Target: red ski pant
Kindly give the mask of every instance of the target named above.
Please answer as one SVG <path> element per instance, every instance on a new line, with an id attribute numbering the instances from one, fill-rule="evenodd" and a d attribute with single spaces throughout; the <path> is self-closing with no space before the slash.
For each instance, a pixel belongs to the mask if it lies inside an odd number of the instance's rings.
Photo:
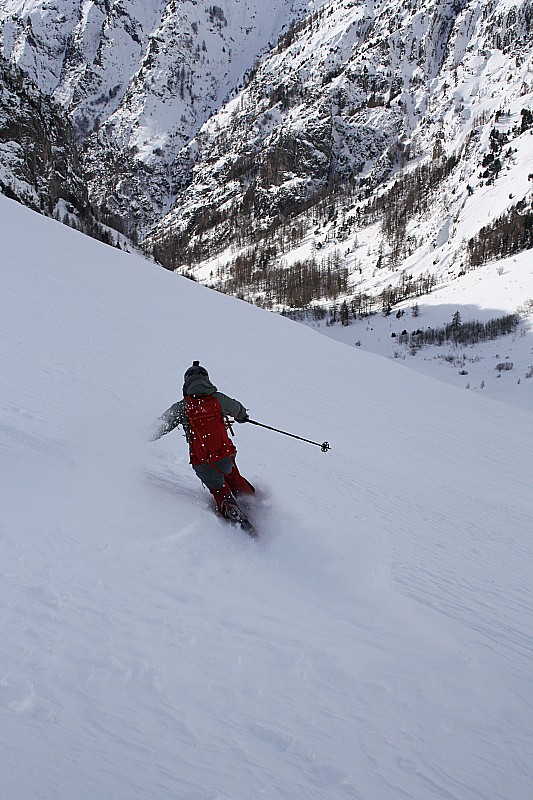
<path id="1" fill-rule="evenodd" d="M 240 474 L 236 465 L 234 456 L 228 456 L 212 463 L 206 463 L 192 466 L 195 472 L 202 482 L 210 491 L 215 492 L 220 490 L 226 486 L 235 494 L 240 492 L 249 493 L 253 493 L 255 488 Z"/>

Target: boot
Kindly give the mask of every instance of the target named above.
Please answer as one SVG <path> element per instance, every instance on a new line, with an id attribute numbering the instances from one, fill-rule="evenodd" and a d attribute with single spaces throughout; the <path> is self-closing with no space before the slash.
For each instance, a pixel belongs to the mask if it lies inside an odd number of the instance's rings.
<path id="1" fill-rule="evenodd" d="M 214 497 L 217 504 L 217 510 L 221 515 L 232 523 L 240 525 L 242 529 L 246 531 L 252 538 L 257 538 L 258 534 L 237 503 L 234 497 L 225 485 L 224 486 L 218 490 L 209 489 L 211 493 Z"/>
<path id="2" fill-rule="evenodd" d="M 226 503 L 235 503 L 235 500 L 228 486 L 225 484 L 222 488 L 217 490 L 213 489 L 209 489 L 215 500 L 217 506 L 217 510 L 222 516 L 227 517 L 227 514 L 225 508 Z"/>
<path id="3" fill-rule="evenodd" d="M 226 477 L 226 482 L 232 492 L 236 495 L 240 493 L 247 494 L 251 494 L 255 493 L 255 489 L 239 472 L 235 463 L 230 473 Z"/>

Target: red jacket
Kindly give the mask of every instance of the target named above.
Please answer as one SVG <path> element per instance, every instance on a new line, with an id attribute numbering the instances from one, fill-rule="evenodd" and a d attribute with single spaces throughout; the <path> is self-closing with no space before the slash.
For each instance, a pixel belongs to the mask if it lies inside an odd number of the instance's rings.
<path id="1" fill-rule="evenodd" d="M 217 397 L 213 395 L 203 396 L 185 396 L 185 409 L 188 421 L 188 438 L 191 466 L 216 461 L 235 454 L 237 449 L 229 438 L 221 405 Z"/>
<path id="2" fill-rule="evenodd" d="M 193 385 L 194 394 L 186 394 L 183 399 L 172 405 L 159 419 L 152 440 L 158 439 L 179 425 L 183 426 L 190 450 L 190 463 L 194 465 L 211 462 L 236 453 L 236 449 L 228 435 L 223 417 L 231 416 L 239 423 L 247 420 L 247 410 L 240 402 L 218 391 L 214 385 L 205 377 L 199 377 Z M 191 426 L 191 418 L 195 419 Z"/>

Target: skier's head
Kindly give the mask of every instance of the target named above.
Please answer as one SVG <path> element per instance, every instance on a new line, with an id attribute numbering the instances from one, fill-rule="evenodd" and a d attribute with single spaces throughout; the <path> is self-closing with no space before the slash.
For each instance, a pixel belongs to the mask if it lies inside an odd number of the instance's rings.
<path id="1" fill-rule="evenodd" d="M 208 394 L 215 390 L 210 381 L 208 373 L 206 369 L 200 365 L 199 361 L 193 361 L 192 366 L 187 369 L 184 375 L 183 395 L 195 394 Z"/>
<path id="2" fill-rule="evenodd" d="M 208 372 L 204 367 L 200 366 L 200 362 L 198 360 L 194 360 L 192 366 L 187 369 L 184 375 L 184 381 L 194 376 L 198 376 L 200 375 L 208 378 Z"/>

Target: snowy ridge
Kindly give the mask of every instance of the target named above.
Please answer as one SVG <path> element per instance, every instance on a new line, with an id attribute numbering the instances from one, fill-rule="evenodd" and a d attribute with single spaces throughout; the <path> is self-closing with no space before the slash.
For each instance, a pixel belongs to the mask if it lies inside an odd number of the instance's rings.
<path id="1" fill-rule="evenodd" d="M 531 414 L 398 368 L 396 363 L 339 343 L 96 242 L 0 197 L 1 316 L 0 461 L 1 634 L 5 643 L 0 664 L 0 741 L 4 751 L 3 798 L 51 800 L 210 798 L 245 800 L 262 794 L 274 800 L 342 800 L 361 797 L 385 800 L 515 800 L 527 797 L 531 783 L 531 567 Z M 179 432 L 149 444 L 145 436 L 152 420 L 178 396 L 183 369 L 199 357 L 219 387 L 243 401 L 258 420 L 332 443 L 331 453 L 244 424 L 237 428 L 238 464 L 264 495 L 254 513 L 264 537 L 258 546 L 217 519 L 190 468 Z"/>

